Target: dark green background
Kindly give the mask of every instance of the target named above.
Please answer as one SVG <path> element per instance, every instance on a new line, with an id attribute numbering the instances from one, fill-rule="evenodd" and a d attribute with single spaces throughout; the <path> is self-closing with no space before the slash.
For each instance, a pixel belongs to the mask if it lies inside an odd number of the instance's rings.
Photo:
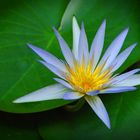
<path id="1" fill-rule="evenodd" d="M 80 25 L 81 21 L 84 21 L 88 39 L 90 44 L 99 26 L 105 18 L 107 21 L 107 25 L 104 50 L 105 51 L 107 47 L 116 36 L 125 28 L 129 26 L 130 29 L 122 50 L 135 42 L 139 42 L 140 38 L 140 8 L 139 10 L 140 0 L 83 0 L 33 0 L 0 0 L 0 111 L 0 140 L 20 140 L 24 139 L 28 140 L 54 140 L 59 139 L 63 140 L 76 139 L 99 139 L 103 140 L 121 139 L 140 140 L 139 130 L 140 132 L 140 91 L 139 86 L 137 91 L 113 95 L 104 95 L 100 96 L 104 103 L 108 111 L 111 121 L 112 129 L 109 131 L 93 112 L 90 107 L 86 104 L 78 112 L 72 112 L 66 111 L 63 105 L 69 103 L 65 101 L 61 100 L 37 102 L 38 103 L 14 104 L 12 102 L 13 100 L 19 97 L 27 94 L 32 91 L 48 85 L 54 83 L 52 77 L 56 77 L 50 71 L 37 62 L 38 57 L 27 47 L 26 43 L 31 43 L 45 49 L 61 58 L 63 58 L 57 41 L 52 30 L 52 26 L 55 26 L 61 33 L 71 47 L 72 41 L 72 35 L 71 26 L 72 16 L 75 15 Z M 140 59 L 140 45 L 138 44 L 137 46 L 123 66 L 116 72 L 128 71 L 128 68 L 131 69 L 140 67 L 139 61 Z"/>

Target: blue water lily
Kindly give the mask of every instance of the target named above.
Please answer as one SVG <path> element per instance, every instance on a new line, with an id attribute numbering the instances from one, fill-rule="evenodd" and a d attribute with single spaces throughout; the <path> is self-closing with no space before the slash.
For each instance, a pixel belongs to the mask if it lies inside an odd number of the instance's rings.
<path id="1" fill-rule="evenodd" d="M 135 73 L 140 72 L 140 69 L 135 69 L 122 74 L 113 74 L 123 64 L 137 44 L 136 42 L 130 46 L 120 53 L 119 53 L 122 47 L 124 41 L 128 32 L 128 28 L 122 31 L 113 41 L 109 46 L 106 51 L 101 58 L 101 54 L 103 49 L 105 32 L 106 24 L 106 20 L 103 21 L 96 34 L 94 38 L 89 51 L 87 38 L 84 27 L 83 22 L 80 29 L 75 17 L 73 17 L 73 50 L 71 51 L 64 39 L 61 36 L 58 31 L 54 27 L 53 29 L 60 45 L 62 53 L 65 59 L 65 62 L 59 59 L 50 53 L 35 46 L 28 44 L 29 47 L 43 59 L 39 61 L 41 63 L 50 70 L 60 78 L 53 78 L 58 84 L 50 85 L 15 100 L 14 103 L 18 103 L 33 102 L 47 100 L 61 99 L 68 100 L 76 100 L 82 98 L 84 98 L 94 111 L 97 115 L 105 124 L 109 128 L 111 127 L 109 117 L 104 105 L 98 95 L 99 94 L 104 94 L 117 93 L 136 90 L 135 86 L 140 84 L 140 75 Z"/>

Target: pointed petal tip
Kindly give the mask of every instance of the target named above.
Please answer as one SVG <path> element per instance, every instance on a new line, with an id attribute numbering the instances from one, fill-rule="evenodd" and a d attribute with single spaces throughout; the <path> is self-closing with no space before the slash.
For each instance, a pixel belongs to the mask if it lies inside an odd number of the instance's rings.
<path id="1" fill-rule="evenodd" d="M 12 101 L 12 103 L 19 103 L 17 102 L 19 101 L 16 100 Z"/>
<path id="2" fill-rule="evenodd" d="M 54 26 L 53 29 L 55 35 L 58 40 L 61 38 L 61 37 L 58 31 Z"/>
<path id="3" fill-rule="evenodd" d="M 112 129 L 111 128 L 110 120 L 106 125 L 108 129 Z"/>
<path id="4" fill-rule="evenodd" d="M 59 78 L 54 78 L 52 79 L 57 80 Z"/>
<path id="5" fill-rule="evenodd" d="M 106 19 L 104 19 L 102 23 L 102 26 L 106 26 Z"/>
<path id="6" fill-rule="evenodd" d="M 29 43 L 27 43 L 27 46 L 35 52 L 38 50 L 38 47 L 35 46 Z"/>
<path id="7" fill-rule="evenodd" d="M 23 103 L 26 102 L 21 100 L 23 99 L 19 98 L 11 102 L 15 104 Z"/>
<path id="8" fill-rule="evenodd" d="M 132 50 L 136 47 L 138 43 L 137 42 L 133 44 L 132 44 L 130 48 Z"/>
<path id="9" fill-rule="evenodd" d="M 106 26 L 106 20 L 105 18 L 100 26 L 100 28 L 101 30 L 105 30 Z"/>
<path id="10" fill-rule="evenodd" d="M 111 125 L 109 116 L 108 115 L 107 113 L 107 117 L 106 117 L 102 120 L 108 129 L 111 129 Z M 106 119 L 105 120 L 105 118 L 106 118 Z"/>
<path id="11" fill-rule="evenodd" d="M 27 42 L 27 46 L 32 49 L 33 48 L 34 48 L 32 44 L 28 43 Z"/>
<path id="12" fill-rule="evenodd" d="M 75 20 L 76 21 L 77 21 L 75 15 L 74 14 L 72 18 L 74 23 Z"/>
<path id="13" fill-rule="evenodd" d="M 34 100 L 32 101 L 29 96 L 28 98 L 28 95 L 24 95 L 26 96 L 22 96 L 14 100 L 13 103 L 19 104 L 20 103 L 26 103 L 31 102 L 35 102 Z"/>
<path id="14" fill-rule="evenodd" d="M 42 64 L 44 63 L 44 61 L 39 59 L 36 60 Z"/>
<path id="15" fill-rule="evenodd" d="M 75 16 L 73 16 L 72 21 L 73 26 L 79 25 L 78 24 L 77 20 Z"/>
<path id="16" fill-rule="evenodd" d="M 55 26 L 53 24 L 52 29 L 55 29 Z"/>
<path id="17" fill-rule="evenodd" d="M 42 49 L 29 43 L 27 43 L 27 46 L 35 52 L 37 53 L 39 48 L 40 49 Z"/>
<path id="18" fill-rule="evenodd" d="M 52 27 L 52 28 L 55 34 L 58 34 L 58 32 L 55 26 Z"/>
<path id="19" fill-rule="evenodd" d="M 26 43 L 28 47 L 29 46 L 32 45 L 30 43 Z"/>
<path id="20" fill-rule="evenodd" d="M 105 125 L 108 129 L 111 129 L 111 125 L 109 117 L 109 115 L 106 119 L 102 120 Z"/>
<path id="21" fill-rule="evenodd" d="M 106 23 L 106 19 L 105 20 L 104 18 L 103 23 Z"/>
<path id="22" fill-rule="evenodd" d="M 82 33 L 86 33 L 84 23 L 82 20 L 81 29 L 81 33 L 84 32 Z"/>
<path id="23" fill-rule="evenodd" d="M 56 29 L 55 26 L 52 26 L 53 31 L 57 30 Z"/>
<path id="24" fill-rule="evenodd" d="M 73 16 L 72 21 L 73 26 L 78 26 L 79 28 L 77 20 L 75 16 Z"/>
<path id="25" fill-rule="evenodd" d="M 111 129 L 111 125 L 109 115 L 108 117 L 108 113 L 106 114 L 107 116 L 106 117 L 102 119 L 103 123 L 105 124 L 108 129 Z"/>
<path id="26" fill-rule="evenodd" d="M 127 33 L 128 35 L 129 27 L 127 27 L 119 34 L 125 36 L 126 38 Z"/>
<path id="27" fill-rule="evenodd" d="M 127 34 L 129 30 L 129 27 L 127 27 L 122 31 Z"/>
<path id="28" fill-rule="evenodd" d="M 136 41 L 133 45 L 134 47 L 138 45 L 138 43 Z"/>

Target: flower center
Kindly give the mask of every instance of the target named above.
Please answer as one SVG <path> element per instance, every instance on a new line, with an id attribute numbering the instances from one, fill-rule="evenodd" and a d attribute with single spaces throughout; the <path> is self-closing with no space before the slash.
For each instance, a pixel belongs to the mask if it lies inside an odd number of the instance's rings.
<path id="1" fill-rule="evenodd" d="M 89 92 L 95 90 L 100 90 L 104 88 L 106 83 L 110 81 L 111 77 L 111 69 L 108 69 L 104 71 L 102 71 L 104 66 L 104 64 L 99 66 L 93 71 L 92 66 L 93 66 L 92 62 L 87 65 L 83 63 L 80 66 L 76 61 L 75 66 L 75 68 L 73 69 L 68 66 L 67 67 L 67 68 L 69 72 L 68 76 L 67 74 L 66 77 L 67 80 L 73 88 L 77 91 L 83 93 Z"/>

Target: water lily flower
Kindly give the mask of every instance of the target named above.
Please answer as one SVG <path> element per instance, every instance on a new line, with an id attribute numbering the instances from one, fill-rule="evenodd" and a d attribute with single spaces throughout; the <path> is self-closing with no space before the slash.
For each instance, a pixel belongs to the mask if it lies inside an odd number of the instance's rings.
<path id="1" fill-rule="evenodd" d="M 128 32 L 128 28 L 122 31 L 113 41 L 109 46 L 101 58 L 101 54 L 103 49 L 105 32 L 106 24 L 106 20 L 103 21 L 96 34 L 94 38 L 89 51 L 87 38 L 84 27 L 83 22 L 80 29 L 75 17 L 73 17 L 73 50 L 71 51 L 67 44 L 58 31 L 54 27 L 53 29 L 60 45 L 62 53 L 65 59 L 65 62 L 59 59 L 50 53 L 42 49 L 32 45 L 28 44 L 31 49 L 43 59 L 39 61 L 41 63 L 60 78 L 53 78 L 58 84 L 51 85 L 38 90 L 15 100 L 14 103 L 18 103 L 33 102 L 38 101 L 59 99 L 70 100 L 76 100 L 82 98 L 84 98 L 91 107 L 96 114 L 109 129 L 111 127 L 110 122 L 108 114 L 105 107 L 102 102 L 98 95 L 101 94 L 110 94 L 110 93 L 114 94 L 128 91 L 132 91 L 136 89 L 135 86 L 140 84 L 140 75 L 135 73 L 140 72 L 140 69 L 135 69 L 122 74 L 113 74 L 123 64 L 137 44 L 136 42 L 130 46 L 120 53 L 119 53 L 122 47 L 124 41 Z"/>

